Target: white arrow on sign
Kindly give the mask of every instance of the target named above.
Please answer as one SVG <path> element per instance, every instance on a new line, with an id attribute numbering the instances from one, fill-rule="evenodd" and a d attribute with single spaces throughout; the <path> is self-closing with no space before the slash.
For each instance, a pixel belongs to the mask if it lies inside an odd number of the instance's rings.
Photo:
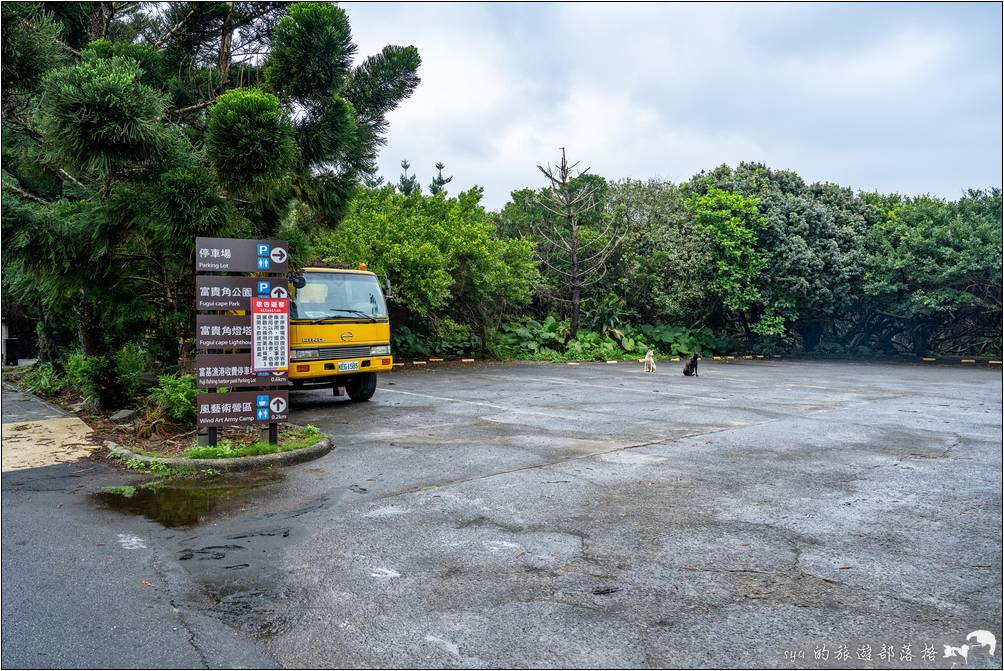
<path id="1" fill-rule="evenodd" d="M 280 247 L 276 247 L 271 250 L 270 256 L 272 261 L 276 263 L 282 263 L 286 261 L 288 256 L 286 250 Z"/>
<path id="2" fill-rule="evenodd" d="M 273 413 L 279 414 L 283 412 L 286 408 L 286 401 L 281 397 L 275 397 L 270 400 L 270 408 Z"/>
<path id="3" fill-rule="evenodd" d="M 279 286 L 275 286 L 277 287 L 272 288 L 270 294 L 272 298 L 287 298 L 289 294 L 286 288 Z"/>

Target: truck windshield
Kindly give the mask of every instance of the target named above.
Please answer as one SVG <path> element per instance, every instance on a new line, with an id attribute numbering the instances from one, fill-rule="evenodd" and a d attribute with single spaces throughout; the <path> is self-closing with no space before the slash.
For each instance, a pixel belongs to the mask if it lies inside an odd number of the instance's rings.
<path id="1" fill-rule="evenodd" d="M 318 320 L 323 319 L 356 319 L 371 318 L 378 319 L 387 317 L 387 308 L 380 286 L 375 276 L 366 274 L 346 273 L 327 273 L 305 272 L 304 276 L 306 283 L 302 288 L 296 289 L 291 286 L 292 294 L 290 306 L 290 319 Z"/>

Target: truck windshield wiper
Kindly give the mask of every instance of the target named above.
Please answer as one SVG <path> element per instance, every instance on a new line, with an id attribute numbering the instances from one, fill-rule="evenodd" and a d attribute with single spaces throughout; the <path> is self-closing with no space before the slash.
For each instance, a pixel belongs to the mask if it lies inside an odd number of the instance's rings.
<path id="1" fill-rule="evenodd" d="M 329 308 L 327 312 L 345 312 L 361 316 L 366 318 L 373 322 L 378 320 L 374 317 L 364 312 L 358 310 L 342 308 Z M 327 316 L 313 320 L 309 323 L 316 324 L 334 318 L 334 316 Z"/>

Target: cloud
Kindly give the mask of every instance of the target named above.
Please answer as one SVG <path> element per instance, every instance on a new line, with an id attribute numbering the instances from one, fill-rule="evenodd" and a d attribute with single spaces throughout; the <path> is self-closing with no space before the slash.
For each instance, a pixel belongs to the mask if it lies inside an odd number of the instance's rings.
<path id="1" fill-rule="evenodd" d="M 488 207 L 501 208 L 511 190 L 542 183 L 535 165 L 555 160 L 561 146 L 595 173 L 613 179 L 626 177 L 683 180 L 700 170 L 749 159 L 797 171 L 808 180 L 830 180 L 857 188 L 957 196 L 965 187 L 1001 184 L 1001 6 L 977 5 L 589 4 L 345 4 L 362 57 L 389 44 L 415 44 L 422 55 L 422 82 L 412 99 L 390 114 L 389 142 L 380 155 L 381 175 L 395 182 L 404 158 L 427 185 L 436 161 L 446 162 L 454 190 L 481 184 Z"/>

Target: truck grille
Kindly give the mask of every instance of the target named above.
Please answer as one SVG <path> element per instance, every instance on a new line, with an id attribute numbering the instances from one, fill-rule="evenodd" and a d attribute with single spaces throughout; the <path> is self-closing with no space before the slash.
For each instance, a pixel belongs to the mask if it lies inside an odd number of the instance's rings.
<path id="1" fill-rule="evenodd" d="M 324 347 L 318 348 L 318 359 L 323 360 L 356 358 L 369 356 L 372 345 L 341 345 L 343 346 Z"/>

